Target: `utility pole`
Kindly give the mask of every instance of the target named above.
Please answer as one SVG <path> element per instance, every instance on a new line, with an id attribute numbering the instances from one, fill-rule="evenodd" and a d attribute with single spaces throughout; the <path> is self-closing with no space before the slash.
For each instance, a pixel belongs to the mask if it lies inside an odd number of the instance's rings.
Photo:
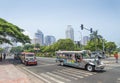
<path id="1" fill-rule="evenodd" d="M 78 32 L 80 33 L 80 46 L 82 49 L 82 34 L 79 30 Z"/>
<path id="2" fill-rule="evenodd" d="M 103 50 L 104 53 L 104 39 L 102 38 Z"/>

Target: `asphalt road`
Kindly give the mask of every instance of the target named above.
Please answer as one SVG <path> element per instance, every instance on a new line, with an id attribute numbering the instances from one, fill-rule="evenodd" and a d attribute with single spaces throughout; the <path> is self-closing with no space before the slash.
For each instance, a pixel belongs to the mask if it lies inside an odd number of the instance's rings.
<path id="1" fill-rule="evenodd" d="M 100 71 L 90 72 L 83 69 L 81 69 L 65 66 L 60 66 L 55 62 L 55 58 L 45 58 L 39 57 L 37 58 L 38 62 L 38 65 L 36 66 L 24 66 L 23 64 L 19 64 L 22 69 L 28 72 L 38 78 L 45 83 L 120 83 L 120 63 L 113 63 L 107 64 L 105 69 L 104 71 Z M 107 59 L 107 61 L 113 61 L 113 59 Z"/>
<path id="2" fill-rule="evenodd" d="M 24 71 L 28 72 L 30 74 L 35 78 L 32 79 L 36 78 L 40 79 L 42 82 L 43 83 L 120 83 L 120 61 L 119 59 L 119 63 L 115 63 L 114 58 L 109 58 L 103 61 L 107 61 L 111 63 L 110 64 L 106 64 L 105 70 L 104 71 L 100 71 L 90 72 L 83 69 L 76 68 L 65 66 L 59 66 L 58 63 L 55 62 L 55 58 L 51 58 L 37 57 L 38 63 L 38 65 L 36 66 L 26 66 L 23 64 L 18 60 L 14 60 L 13 57 L 14 56 L 10 56 L 3 62 L 7 63 L 11 63 L 20 68 Z M 36 82 L 34 83 L 38 83 L 40 82 Z"/>

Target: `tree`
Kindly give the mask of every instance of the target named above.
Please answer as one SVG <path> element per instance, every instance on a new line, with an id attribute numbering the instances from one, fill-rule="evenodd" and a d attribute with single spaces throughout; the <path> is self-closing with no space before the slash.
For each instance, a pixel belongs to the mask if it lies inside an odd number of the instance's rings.
<path id="1" fill-rule="evenodd" d="M 95 49 L 96 50 L 101 49 L 99 47 L 101 46 L 101 42 L 103 42 L 102 36 L 100 35 L 98 35 L 98 31 L 94 31 L 91 35 L 90 33 L 90 42 L 92 42 L 92 46 L 94 43 Z"/>
<path id="2" fill-rule="evenodd" d="M 113 42 L 107 42 L 105 45 L 105 47 L 106 51 L 110 54 L 112 54 L 114 50 L 115 51 L 117 47 L 117 45 Z"/>
<path id="3" fill-rule="evenodd" d="M 26 43 L 30 43 L 30 38 L 27 36 L 23 34 L 23 32 L 24 30 L 13 24 L 8 22 L 5 20 L 1 18 L 0 19 L 0 44 L 7 43 L 12 45 L 11 40 L 6 37 L 10 37 L 14 40 L 12 41 L 19 42 L 20 42 L 24 44 Z"/>
<path id="4" fill-rule="evenodd" d="M 120 47 L 119 48 L 118 46 L 117 51 L 120 52 Z"/>
<path id="5" fill-rule="evenodd" d="M 4 49 L 2 48 L 0 48 L 0 53 L 3 52 Z"/>
<path id="6" fill-rule="evenodd" d="M 30 44 L 26 44 L 25 46 L 24 44 L 23 50 L 27 50 L 35 48 L 34 47 L 34 45 Z"/>
<path id="7" fill-rule="evenodd" d="M 56 46 L 57 44 L 57 49 L 55 50 L 74 50 L 74 42 L 70 39 L 62 39 L 58 40 L 58 42 L 54 45 Z"/>
<path id="8" fill-rule="evenodd" d="M 23 51 L 23 47 L 19 46 L 15 47 L 11 47 L 13 48 L 9 51 L 12 53 L 18 54 L 19 53 Z"/>

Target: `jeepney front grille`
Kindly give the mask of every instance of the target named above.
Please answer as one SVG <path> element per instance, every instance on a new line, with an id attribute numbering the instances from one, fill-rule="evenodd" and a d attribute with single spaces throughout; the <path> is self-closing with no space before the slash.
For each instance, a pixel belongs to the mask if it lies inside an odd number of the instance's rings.
<path id="1" fill-rule="evenodd" d="M 32 58 L 28 59 L 31 60 L 35 60 Z"/>

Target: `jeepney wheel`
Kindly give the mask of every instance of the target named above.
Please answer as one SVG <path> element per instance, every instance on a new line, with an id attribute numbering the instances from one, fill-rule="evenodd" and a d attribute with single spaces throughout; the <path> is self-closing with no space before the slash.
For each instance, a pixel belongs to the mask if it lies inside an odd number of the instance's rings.
<path id="1" fill-rule="evenodd" d="M 60 62 L 60 65 L 63 66 L 64 64 L 64 62 Z"/>
<path id="2" fill-rule="evenodd" d="M 92 72 L 93 70 L 94 72 L 94 66 L 90 65 L 86 65 L 88 66 L 86 67 L 88 71 Z"/>

